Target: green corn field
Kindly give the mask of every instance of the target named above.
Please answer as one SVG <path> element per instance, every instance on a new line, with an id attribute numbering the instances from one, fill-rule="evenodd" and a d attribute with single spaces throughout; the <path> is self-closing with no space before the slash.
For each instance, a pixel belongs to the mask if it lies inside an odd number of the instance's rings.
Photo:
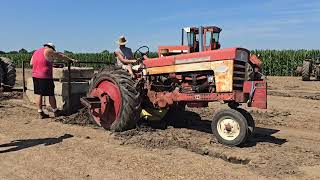
<path id="1" fill-rule="evenodd" d="M 320 56 L 320 50 L 252 50 L 251 53 L 256 54 L 263 62 L 263 74 L 270 76 L 296 76 L 295 69 L 296 71 L 297 66 L 302 65 L 303 59 L 310 57 L 315 57 Z M 83 64 L 80 66 L 86 66 L 99 67 L 114 63 L 115 59 L 113 53 L 71 53 L 67 55 L 80 61 L 91 62 L 102 62 L 105 64 Z M 32 54 L 28 53 L 29 54 L 1 54 L 1 56 L 7 57 L 11 59 L 15 62 L 17 67 L 22 67 L 22 61 L 30 61 Z M 149 57 L 157 57 L 157 53 L 149 53 Z M 27 67 L 29 63 L 26 63 Z"/>
<path id="2" fill-rule="evenodd" d="M 320 56 L 320 50 L 254 50 L 250 53 L 256 54 L 263 62 L 263 72 L 265 75 L 272 76 L 296 76 L 295 69 L 296 71 L 297 66 L 303 65 L 302 64 L 304 59 L 309 58 L 313 58 L 319 56 Z"/>

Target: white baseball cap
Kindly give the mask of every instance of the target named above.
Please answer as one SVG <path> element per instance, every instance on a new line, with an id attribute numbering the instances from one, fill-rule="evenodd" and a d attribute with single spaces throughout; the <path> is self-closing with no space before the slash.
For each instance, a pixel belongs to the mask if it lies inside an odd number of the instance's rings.
<path id="1" fill-rule="evenodd" d="M 49 42 L 50 43 L 46 43 L 42 46 L 48 46 L 54 49 L 55 51 L 55 45 L 53 43 Z"/>

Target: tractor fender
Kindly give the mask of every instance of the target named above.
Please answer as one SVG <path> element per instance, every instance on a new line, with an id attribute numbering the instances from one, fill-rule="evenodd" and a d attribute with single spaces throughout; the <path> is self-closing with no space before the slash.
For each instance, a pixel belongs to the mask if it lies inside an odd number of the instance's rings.
<path id="1" fill-rule="evenodd" d="M 257 67 L 261 70 L 262 68 L 262 61 L 255 55 L 253 54 L 250 56 L 249 63 Z"/>

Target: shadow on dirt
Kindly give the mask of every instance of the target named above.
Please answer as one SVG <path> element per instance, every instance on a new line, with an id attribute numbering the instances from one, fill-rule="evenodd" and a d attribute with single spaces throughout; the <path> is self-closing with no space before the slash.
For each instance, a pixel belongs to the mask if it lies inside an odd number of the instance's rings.
<path id="1" fill-rule="evenodd" d="M 71 138 L 75 136 L 72 135 L 70 134 L 66 134 L 64 135 L 56 138 L 52 138 L 34 139 L 28 139 L 16 140 L 9 143 L 0 145 L 0 149 L 4 148 L 8 148 L 10 149 L 0 150 L 0 155 L 1 153 L 5 153 L 12 152 L 22 150 L 28 148 L 29 148 L 40 145 L 48 146 L 60 143 L 65 139 Z"/>
<path id="2" fill-rule="evenodd" d="M 274 134 L 280 131 L 280 130 L 275 129 L 271 129 L 267 128 L 256 127 L 254 135 L 250 138 L 249 138 L 248 142 L 243 146 L 246 147 L 251 147 L 255 146 L 259 143 L 270 143 L 278 145 L 281 145 L 287 142 L 287 139 L 279 138 L 272 136 Z"/>
<path id="3" fill-rule="evenodd" d="M 172 111 L 174 112 L 169 112 L 163 121 L 167 122 L 167 125 L 176 128 L 185 128 L 195 130 L 202 132 L 208 133 L 212 133 L 211 126 L 211 121 L 207 120 L 202 120 L 201 116 L 198 113 L 190 111 Z"/>

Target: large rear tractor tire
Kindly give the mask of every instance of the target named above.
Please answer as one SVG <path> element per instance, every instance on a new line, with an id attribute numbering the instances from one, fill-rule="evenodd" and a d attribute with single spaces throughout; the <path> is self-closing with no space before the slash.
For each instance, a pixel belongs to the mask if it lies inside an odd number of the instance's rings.
<path id="1" fill-rule="evenodd" d="M 305 61 L 303 62 L 302 73 L 302 80 L 304 81 L 308 81 L 310 80 L 311 72 L 311 62 L 309 61 Z"/>
<path id="2" fill-rule="evenodd" d="M 90 111 L 91 116 L 94 121 L 99 125 L 108 130 L 115 131 L 123 131 L 135 128 L 140 115 L 141 109 L 141 99 L 140 94 L 135 88 L 134 83 L 127 71 L 112 66 L 102 70 L 92 78 L 89 89 L 88 96 L 94 97 L 98 97 L 102 98 L 108 96 L 109 101 L 108 101 L 107 105 L 101 104 L 101 111 L 97 109 Z"/>
<path id="3" fill-rule="evenodd" d="M 3 77 L 2 84 L 4 84 L 4 89 L 11 89 L 15 85 L 16 79 L 16 71 L 14 63 L 8 58 L 2 57 L 0 57 L 0 68 L 2 68 L 4 76 L 3 74 Z M 0 80 L 1 82 L 1 78 Z"/>
<path id="4" fill-rule="evenodd" d="M 236 110 L 232 109 L 227 109 L 225 110 L 221 110 L 216 113 L 213 119 L 212 124 L 212 129 L 213 133 L 219 142 L 225 145 L 230 146 L 238 146 L 246 142 L 246 141 L 248 137 L 248 124 L 246 119 L 241 113 Z"/>

